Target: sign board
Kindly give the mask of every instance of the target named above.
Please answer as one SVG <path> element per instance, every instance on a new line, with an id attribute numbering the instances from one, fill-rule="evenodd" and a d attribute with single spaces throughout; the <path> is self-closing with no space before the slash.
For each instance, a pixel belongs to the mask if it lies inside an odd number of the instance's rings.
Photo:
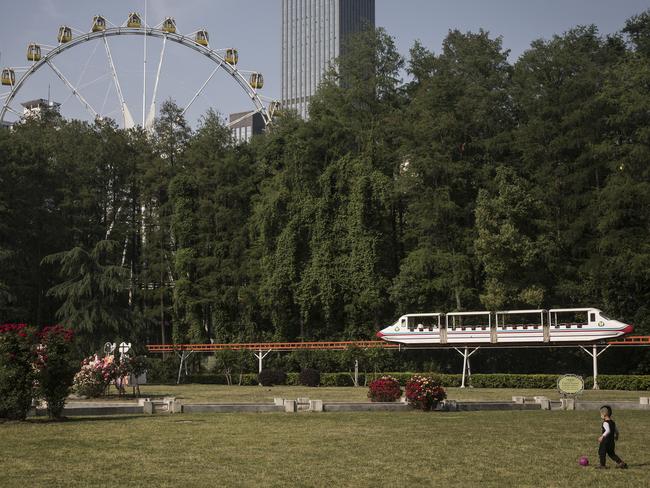
<path id="1" fill-rule="evenodd" d="M 581 393 L 584 389 L 584 383 L 583 379 L 579 376 L 571 374 L 561 376 L 558 380 L 557 385 L 559 391 L 562 395 L 569 396 L 575 396 Z"/>

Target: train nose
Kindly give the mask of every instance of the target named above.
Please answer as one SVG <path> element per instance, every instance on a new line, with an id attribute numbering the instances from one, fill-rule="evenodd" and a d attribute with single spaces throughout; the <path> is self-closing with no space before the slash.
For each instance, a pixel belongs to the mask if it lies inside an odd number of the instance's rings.
<path id="1" fill-rule="evenodd" d="M 384 333 L 382 331 L 378 331 L 376 334 L 376 337 L 381 338 L 385 337 L 384 336 Z"/>
<path id="2" fill-rule="evenodd" d="M 633 327 L 632 325 L 626 325 L 626 326 L 623 330 L 623 334 L 628 334 L 632 332 L 634 328 Z"/>

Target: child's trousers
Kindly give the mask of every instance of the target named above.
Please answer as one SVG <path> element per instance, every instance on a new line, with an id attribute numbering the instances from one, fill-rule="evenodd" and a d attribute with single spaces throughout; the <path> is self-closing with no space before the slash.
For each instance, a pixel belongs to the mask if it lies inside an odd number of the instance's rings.
<path id="1" fill-rule="evenodd" d="M 601 443 L 599 447 L 599 451 L 600 465 L 605 467 L 606 461 L 606 456 L 608 456 L 614 461 L 619 464 L 623 461 L 616 455 L 615 450 L 615 441 L 610 441 L 608 442 L 606 441 Z"/>

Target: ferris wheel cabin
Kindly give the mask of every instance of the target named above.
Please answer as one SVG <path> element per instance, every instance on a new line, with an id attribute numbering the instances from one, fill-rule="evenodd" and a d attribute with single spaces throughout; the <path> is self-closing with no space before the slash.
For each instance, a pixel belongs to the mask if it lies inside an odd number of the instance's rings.
<path id="1" fill-rule="evenodd" d="M 70 42 L 72 39 L 72 31 L 70 27 L 64 26 L 60 26 L 59 29 L 57 37 L 58 42 L 62 44 L 65 43 Z"/>
<path id="2" fill-rule="evenodd" d="M 5 86 L 11 86 L 15 85 L 15 73 L 13 69 L 9 68 L 6 68 L 2 70 L 1 77 L 1 84 Z"/>
<path id="3" fill-rule="evenodd" d="M 207 31 L 208 30 L 198 30 L 195 35 L 195 39 L 194 39 L 197 44 L 204 46 L 208 46 L 209 42 L 209 35 Z"/>
<path id="4" fill-rule="evenodd" d="M 253 89 L 262 89 L 264 84 L 264 80 L 262 74 L 260 73 L 255 72 L 250 75 L 249 83 Z"/>
<path id="5" fill-rule="evenodd" d="M 30 61 L 40 61 L 41 57 L 41 49 L 39 45 L 34 43 L 30 43 L 28 47 L 27 52 L 27 59 Z"/>
<path id="6" fill-rule="evenodd" d="M 169 33 L 176 33 L 176 24 L 175 20 L 171 17 L 168 17 L 163 21 L 161 29 L 166 32 Z"/>
<path id="7" fill-rule="evenodd" d="M 132 28 L 140 28 L 142 27 L 142 23 L 141 18 L 139 14 L 135 12 L 131 12 L 133 13 L 130 13 L 127 22 L 127 27 Z"/>
<path id="8" fill-rule="evenodd" d="M 232 48 L 228 48 L 227 50 L 226 48 L 225 62 L 233 66 L 237 65 L 239 59 L 238 52 L 236 49 Z"/>
<path id="9" fill-rule="evenodd" d="M 106 29 L 106 20 L 103 16 L 99 15 L 93 17 L 93 21 L 91 30 L 93 31 L 91 32 L 96 32 L 105 31 Z"/>

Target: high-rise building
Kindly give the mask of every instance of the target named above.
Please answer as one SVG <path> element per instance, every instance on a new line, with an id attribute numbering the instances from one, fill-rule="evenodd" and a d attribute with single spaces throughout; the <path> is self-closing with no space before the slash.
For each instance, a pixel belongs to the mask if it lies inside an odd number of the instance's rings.
<path id="1" fill-rule="evenodd" d="M 375 28 L 375 0 L 282 0 L 282 108 L 296 110 L 302 117 L 307 117 L 309 99 L 315 92 L 325 73 L 335 58 L 339 57 L 351 35 L 365 28 Z"/>
<path id="2" fill-rule="evenodd" d="M 249 142 L 252 136 L 262 134 L 264 131 L 265 125 L 263 117 L 259 112 L 248 111 L 246 112 L 234 113 L 229 115 L 229 126 L 236 142 L 240 143 Z"/>

